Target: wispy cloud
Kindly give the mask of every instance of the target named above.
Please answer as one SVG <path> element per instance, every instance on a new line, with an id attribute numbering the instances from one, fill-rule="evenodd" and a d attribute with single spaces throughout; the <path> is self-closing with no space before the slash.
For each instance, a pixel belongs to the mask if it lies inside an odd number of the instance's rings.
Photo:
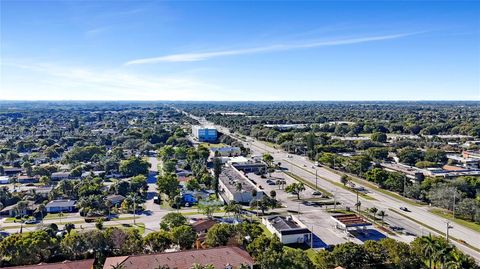
<path id="1" fill-rule="evenodd" d="M 354 44 L 378 41 L 396 39 L 418 34 L 418 32 L 413 33 L 406 33 L 386 35 L 362 37 L 357 38 L 329 40 L 291 44 L 279 44 L 257 47 L 232 50 L 215 51 L 207 52 L 174 54 L 157 57 L 137 59 L 126 62 L 124 65 L 129 65 L 150 64 L 166 62 L 188 62 L 201 61 L 219 57 L 239 55 L 271 52 L 313 48 Z"/>
<path id="2" fill-rule="evenodd" d="M 134 73 L 120 69 L 112 69 L 102 70 L 85 67 L 76 67 L 44 63 L 25 63 L 3 62 L 2 66 L 9 68 L 14 68 L 29 71 L 29 73 L 21 73 L 27 76 L 39 78 L 32 84 L 13 79 L 4 82 L 5 95 L 1 98 L 12 99 L 28 99 L 35 100 L 50 99 L 55 100 L 59 98 L 63 100 L 75 99 L 130 100 L 188 100 L 192 98 L 204 99 L 206 92 L 217 93 L 222 93 L 222 88 L 214 84 L 199 79 L 195 77 L 182 74 L 175 74 L 159 76 L 152 76 Z M 32 92 L 28 88 L 34 88 L 37 90 Z"/>

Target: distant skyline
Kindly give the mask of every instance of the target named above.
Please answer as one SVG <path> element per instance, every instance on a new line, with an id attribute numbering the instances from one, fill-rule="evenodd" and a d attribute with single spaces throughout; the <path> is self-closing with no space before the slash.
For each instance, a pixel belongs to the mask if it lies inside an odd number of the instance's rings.
<path id="1" fill-rule="evenodd" d="M 1 17 L 0 34 L 0 100 L 152 100 L 234 101 L 387 100 L 480 100 L 480 1 L 263 1 L 259 2 L 241 1 L 23 1 L 5 0 L 0 2 Z"/>

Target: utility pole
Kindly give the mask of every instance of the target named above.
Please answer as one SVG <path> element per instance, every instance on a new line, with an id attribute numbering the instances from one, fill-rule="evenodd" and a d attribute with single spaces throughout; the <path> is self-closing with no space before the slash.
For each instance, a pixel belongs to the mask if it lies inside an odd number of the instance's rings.
<path id="1" fill-rule="evenodd" d="M 403 196 L 406 197 L 405 193 L 406 195 L 406 176 L 403 176 L 404 181 L 403 184 L 404 182 L 403 187 Z"/>
<path id="2" fill-rule="evenodd" d="M 334 189 L 333 196 L 334 208 L 334 212 L 336 209 L 336 194 Z"/>
<path id="3" fill-rule="evenodd" d="M 446 239 L 448 243 L 449 237 L 449 230 L 454 228 L 452 227 L 454 226 L 451 226 L 449 221 L 447 221 L 446 224 Z"/>
<path id="4" fill-rule="evenodd" d="M 456 188 L 453 195 L 453 206 L 452 211 L 453 219 L 455 219 L 455 210 L 456 194 Z"/>
<path id="5" fill-rule="evenodd" d="M 134 225 L 136 225 L 136 193 L 133 197 L 133 206 L 134 204 L 133 209 L 133 217 Z"/>

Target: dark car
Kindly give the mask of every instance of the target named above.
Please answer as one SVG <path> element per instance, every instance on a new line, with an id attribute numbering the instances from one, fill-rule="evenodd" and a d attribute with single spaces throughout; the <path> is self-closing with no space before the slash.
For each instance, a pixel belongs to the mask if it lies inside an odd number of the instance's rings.
<path id="1" fill-rule="evenodd" d="M 400 211 L 401 210 L 405 212 L 410 212 L 410 210 L 408 208 L 404 207 L 400 207 Z"/>

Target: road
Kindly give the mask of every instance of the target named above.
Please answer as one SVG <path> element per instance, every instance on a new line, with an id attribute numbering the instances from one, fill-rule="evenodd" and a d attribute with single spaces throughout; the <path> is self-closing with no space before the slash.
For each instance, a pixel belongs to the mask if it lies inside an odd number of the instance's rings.
<path id="1" fill-rule="evenodd" d="M 199 121 L 201 124 L 214 126 L 222 133 L 228 134 L 242 142 L 245 146 L 250 148 L 253 154 L 260 155 L 264 153 L 270 153 L 274 158 L 275 162 L 281 162 L 292 172 L 314 183 L 316 180 L 319 186 L 335 194 L 336 199 L 346 205 L 355 205 L 358 196 L 354 193 L 339 187 L 328 181 L 340 182 L 340 176 L 323 167 L 315 167 L 313 162 L 307 159 L 306 157 L 288 153 L 282 150 L 274 148 L 262 142 L 251 137 L 243 136 L 241 140 L 236 134 L 230 133 L 228 129 L 222 126 L 216 125 L 202 118 L 186 113 L 182 111 L 183 113 Z M 355 184 L 358 186 L 363 186 L 367 191 L 369 196 L 376 200 L 369 200 L 359 197 L 362 207 L 376 207 L 380 210 L 384 210 L 387 214 L 386 221 L 391 224 L 402 227 L 417 235 L 438 234 L 435 230 L 445 233 L 448 220 L 433 214 L 429 212 L 430 206 L 416 206 L 408 204 L 391 196 L 385 194 L 377 190 L 361 184 Z M 480 249 L 480 234 L 466 227 L 453 223 L 453 229 L 449 229 L 449 234 L 456 239 L 462 240 L 472 246 Z M 451 241 L 460 249 L 480 262 L 480 253 L 473 249 L 465 245 L 455 241 Z M 405 213 L 409 217 L 434 229 L 430 229 L 414 222 L 405 217 L 394 212 L 390 209 L 398 210 L 402 206 L 407 206 L 411 212 Z M 319 176 L 317 180 L 315 178 L 315 172 Z"/>

